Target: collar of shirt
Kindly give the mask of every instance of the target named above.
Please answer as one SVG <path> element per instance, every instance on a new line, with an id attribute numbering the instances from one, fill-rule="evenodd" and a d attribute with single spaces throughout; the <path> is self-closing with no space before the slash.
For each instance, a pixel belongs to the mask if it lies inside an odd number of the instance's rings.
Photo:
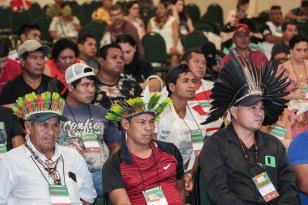
<path id="1" fill-rule="evenodd" d="M 230 123 L 226 129 L 226 136 L 228 141 L 236 144 L 239 146 L 240 146 L 240 141 L 239 143 L 238 137 L 233 127 L 232 123 Z M 260 132 L 258 129 L 256 132 L 255 130 L 256 142 L 258 147 L 260 148 L 266 144 L 266 142 L 259 133 Z"/>
<path id="2" fill-rule="evenodd" d="M 26 142 L 32 149 L 38 157 L 44 161 L 47 160 L 46 156 L 38 151 L 32 143 L 29 136 L 27 134 L 26 138 Z M 53 156 L 52 155 L 52 160 L 55 161 L 57 161 L 61 156 L 62 155 L 57 143 L 55 145 L 55 152 Z M 25 156 L 27 157 L 31 157 L 32 155 L 32 154 L 24 145 L 24 147 L 26 154 Z"/>
<path id="3" fill-rule="evenodd" d="M 120 154 L 120 158 L 127 163 L 131 164 L 132 162 L 132 157 L 130 153 L 126 144 L 126 134 L 123 133 L 121 137 L 121 143 Z M 157 147 L 161 150 L 164 151 L 165 149 L 164 145 L 162 144 L 158 141 L 152 140 L 153 145 Z"/>

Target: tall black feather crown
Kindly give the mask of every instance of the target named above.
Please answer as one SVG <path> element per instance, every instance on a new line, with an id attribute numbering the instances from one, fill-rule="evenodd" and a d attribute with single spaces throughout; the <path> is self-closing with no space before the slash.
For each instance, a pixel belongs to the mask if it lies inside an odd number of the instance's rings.
<path id="1" fill-rule="evenodd" d="M 258 69 L 253 63 L 252 59 L 241 56 L 234 51 L 232 51 L 232 59 L 225 66 L 214 85 L 211 97 L 213 100 L 211 103 L 212 107 L 208 119 L 202 124 L 206 124 L 215 121 L 226 113 L 231 106 L 238 105 L 239 102 L 253 96 L 261 96 L 264 102 L 264 107 L 265 117 L 263 125 L 270 125 L 277 121 L 279 115 L 281 115 L 286 105 L 287 101 L 282 98 L 288 94 L 285 89 L 289 84 L 287 81 L 287 77 L 284 77 L 284 72 L 280 73 L 277 73 L 277 69 L 272 68 L 267 62 L 264 62 L 264 66 Z"/>

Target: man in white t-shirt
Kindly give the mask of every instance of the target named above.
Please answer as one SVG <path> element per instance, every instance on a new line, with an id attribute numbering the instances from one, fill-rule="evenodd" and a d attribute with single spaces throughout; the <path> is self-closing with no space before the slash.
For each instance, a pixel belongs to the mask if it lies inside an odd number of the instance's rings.
<path id="1" fill-rule="evenodd" d="M 156 126 L 157 138 L 159 140 L 169 142 L 175 144 L 181 153 L 185 170 L 185 187 L 188 192 L 192 190 L 192 176 L 195 171 L 194 167 L 196 156 L 194 150 L 197 151 L 201 149 L 203 142 L 203 138 L 205 134 L 200 124 L 201 122 L 198 117 L 198 113 L 189 107 L 187 103 L 190 100 L 195 96 L 195 78 L 187 64 L 181 64 L 181 65 L 170 70 L 166 78 L 166 82 L 170 97 L 173 101 L 173 105 L 161 114 L 160 120 Z"/>
<path id="2" fill-rule="evenodd" d="M 183 59 L 188 65 L 190 70 L 194 76 L 196 81 L 196 90 L 194 98 L 188 101 L 188 104 L 190 108 L 197 112 L 199 117 L 201 121 L 205 121 L 207 117 L 211 107 L 210 103 L 211 97 L 210 97 L 212 93 L 211 90 L 213 86 L 213 82 L 203 79 L 206 73 L 206 59 L 203 53 L 200 48 L 196 48 L 188 50 L 184 53 Z M 222 119 L 206 125 L 204 130 L 208 136 L 216 132 L 220 128 L 222 123 Z"/>
<path id="3" fill-rule="evenodd" d="M 277 5 L 275 5 L 271 7 L 269 16 L 270 20 L 266 22 L 262 30 L 262 34 L 264 39 L 263 45 L 265 54 L 268 59 L 271 59 L 271 52 L 273 47 L 275 43 L 278 43 L 282 41 L 282 30 L 281 26 L 283 21 L 283 17 L 281 9 L 281 7 Z"/>

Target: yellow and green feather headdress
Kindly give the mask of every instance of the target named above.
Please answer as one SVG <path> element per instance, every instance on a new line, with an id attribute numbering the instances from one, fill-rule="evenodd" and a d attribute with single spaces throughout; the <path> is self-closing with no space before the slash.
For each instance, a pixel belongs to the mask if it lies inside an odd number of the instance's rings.
<path id="1" fill-rule="evenodd" d="M 168 97 L 168 93 L 166 89 L 165 88 L 160 92 L 154 92 L 150 94 L 150 92 L 148 88 L 146 88 L 142 94 L 142 97 L 138 97 L 126 100 L 121 100 L 114 103 L 107 113 L 106 118 L 113 121 L 120 121 L 123 119 L 129 119 L 137 115 L 145 113 L 150 113 L 154 115 L 155 119 L 156 120 L 157 120 L 162 112 L 168 107 L 172 104 L 172 100 Z"/>
<path id="2" fill-rule="evenodd" d="M 31 116 L 35 115 L 36 114 L 53 113 L 57 115 L 62 116 L 64 108 L 65 102 L 63 98 L 61 98 L 59 94 L 55 92 L 52 93 L 48 91 L 43 93 L 39 94 L 34 93 L 34 92 L 27 94 L 23 97 L 19 97 L 16 101 L 15 105 L 12 108 L 14 114 L 18 117 L 24 120 L 29 120 Z"/>

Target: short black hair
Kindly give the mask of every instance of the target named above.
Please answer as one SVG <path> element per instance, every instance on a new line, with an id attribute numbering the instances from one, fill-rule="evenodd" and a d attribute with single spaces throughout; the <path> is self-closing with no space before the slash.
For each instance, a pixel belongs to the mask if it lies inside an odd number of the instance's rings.
<path id="1" fill-rule="evenodd" d="M 79 35 L 77 40 L 77 44 L 83 44 L 88 40 L 86 39 L 91 38 L 95 40 L 96 42 L 96 37 L 94 35 L 90 34 L 85 34 L 83 35 Z"/>
<path id="2" fill-rule="evenodd" d="M 127 7 L 128 10 L 132 8 L 134 4 L 138 4 L 140 7 L 140 2 L 136 0 L 133 0 L 128 2 L 126 7 Z"/>
<path id="3" fill-rule="evenodd" d="M 301 2 L 301 7 L 306 8 L 308 7 L 308 0 L 305 0 Z"/>
<path id="4" fill-rule="evenodd" d="M 307 40 L 304 36 L 300 35 L 296 35 L 294 36 L 290 39 L 289 44 L 290 49 L 293 49 L 295 45 L 301 42 L 307 42 Z"/>
<path id="5" fill-rule="evenodd" d="M 281 28 L 282 26 L 282 32 L 285 32 L 287 29 L 288 25 L 295 25 L 297 28 L 297 24 L 293 21 L 285 21 L 284 23 L 283 21 Z"/>
<path id="6" fill-rule="evenodd" d="M 69 3 L 67 2 L 62 2 L 60 5 L 60 7 L 61 9 L 67 6 L 70 6 L 71 7 Z"/>
<path id="7" fill-rule="evenodd" d="M 119 44 L 115 42 L 111 43 L 107 45 L 103 46 L 100 48 L 98 56 L 104 58 L 102 59 L 106 59 L 108 52 L 109 49 L 112 48 L 117 48 L 121 50 L 122 52 L 122 50 Z"/>
<path id="8" fill-rule="evenodd" d="M 75 90 L 77 86 L 79 83 L 80 83 L 83 78 L 86 78 L 90 80 L 95 81 L 96 80 L 95 76 L 85 76 L 85 77 L 79 79 L 72 82 L 71 84 L 74 88 Z M 89 68 L 90 70 L 87 72 L 91 72 L 92 70 L 93 69 Z"/>
<path id="9" fill-rule="evenodd" d="M 0 39 L 0 56 L 1 58 L 6 57 L 9 55 L 9 47 L 10 49 L 9 40 L 7 39 Z"/>
<path id="10" fill-rule="evenodd" d="M 109 12 L 113 11 L 120 10 L 123 12 L 123 8 L 120 6 L 115 4 L 113 5 L 112 5 Z"/>
<path id="11" fill-rule="evenodd" d="M 51 58 L 56 61 L 58 58 L 61 52 L 66 49 L 70 49 L 74 51 L 76 57 L 80 56 L 79 55 L 79 50 L 77 44 L 70 40 L 66 38 L 59 39 L 61 40 L 56 41 L 53 47 L 51 54 Z"/>
<path id="12" fill-rule="evenodd" d="M 132 36 L 128 34 L 121 34 L 123 35 L 119 35 L 116 39 L 116 42 L 119 43 L 129 43 L 132 47 L 136 47 L 136 42 Z"/>
<path id="13" fill-rule="evenodd" d="M 249 4 L 249 0 L 238 0 L 236 8 L 239 9 L 240 6 L 245 4 Z"/>
<path id="14" fill-rule="evenodd" d="M 24 25 L 20 27 L 19 31 L 19 35 L 24 35 L 22 34 L 26 35 L 33 30 L 37 30 L 40 31 L 40 27 L 36 24 L 26 24 L 28 25 Z"/>
<path id="15" fill-rule="evenodd" d="M 272 5 L 270 9 L 271 11 L 274 10 L 281 10 L 281 6 L 277 5 L 273 5 L 273 7 Z"/>
<path id="16" fill-rule="evenodd" d="M 204 55 L 204 54 L 201 49 L 202 48 L 193 48 L 188 50 L 184 53 L 183 57 L 183 61 L 187 62 L 188 64 L 188 62 L 192 57 L 192 53 L 195 53 Z"/>
<path id="17" fill-rule="evenodd" d="M 169 71 L 166 77 L 165 81 L 167 86 L 166 86 L 170 96 L 172 92 L 171 91 L 169 88 L 169 83 L 176 84 L 177 79 L 179 78 L 180 74 L 185 73 L 191 72 L 187 64 L 180 64 L 180 65 L 169 70 Z"/>

